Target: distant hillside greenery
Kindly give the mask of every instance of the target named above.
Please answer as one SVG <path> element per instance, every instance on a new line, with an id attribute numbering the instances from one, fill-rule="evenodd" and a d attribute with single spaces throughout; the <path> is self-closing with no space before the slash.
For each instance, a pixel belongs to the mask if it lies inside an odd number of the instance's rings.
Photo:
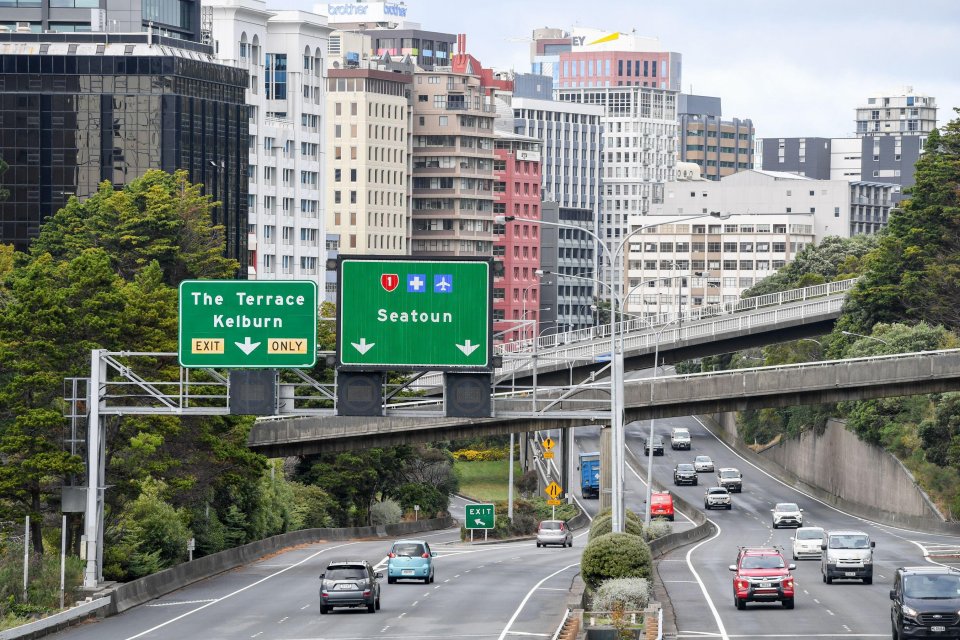
<path id="1" fill-rule="evenodd" d="M 832 333 L 820 337 L 767 346 L 763 348 L 704 360 L 703 368 L 735 368 L 786 363 L 960 347 L 960 126 L 959 117 L 929 136 L 924 153 L 916 164 L 915 185 L 906 192 L 909 197 L 900 208 L 892 211 L 887 230 L 876 237 L 826 238 L 818 245 L 805 248 L 793 262 L 744 293 L 746 297 L 853 277 L 860 277 Z M 794 436 L 807 429 L 822 429 L 830 416 L 845 418 L 848 427 L 866 441 L 879 444 L 900 458 L 947 515 L 960 520 L 960 392 L 815 406 L 742 412 L 737 426 L 744 442 L 768 442 L 778 435 Z M 866 335 L 871 338 L 843 335 L 843 331 Z"/>

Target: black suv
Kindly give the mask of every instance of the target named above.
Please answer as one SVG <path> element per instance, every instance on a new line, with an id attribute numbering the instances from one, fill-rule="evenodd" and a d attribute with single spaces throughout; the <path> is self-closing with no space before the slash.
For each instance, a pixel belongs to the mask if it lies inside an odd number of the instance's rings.
<path id="1" fill-rule="evenodd" d="M 960 570 L 939 566 L 923 566 L 919 567 L 903 567 L 896 570 L 894 585 L 889 594 L 892 601 L 891 611 L 892 635 L 893 639 L 908 638 L 927 638 L 931 637 L 956 638 L 960 636 Z"/>
<path id="2" fill-rule="evenodd" d="M 378 580 L 383 574 L 375 572 L 368 561 L 330 561 L 324 573 L 320 575 L 321 584 L 320 595 L 320 614 L 327 614 L 333 607 L 366 607 L 368 612 L 373 613 L 380 608 L 380 585 Z"/>
<path id="3" fill-rule="evenodd" d="M 674 484 L 677 485 L 685 484 L 698 485 L 698 476 L 693 464 L 685 463 L 680 463 L 675 466 L 674 473 Z"/>
<path id="4" fill-rule="evenodd" d="M 664 456 L 664 444 L 663 439 L 660 435 L 655 435 L 652 442 L 653 448 L 653 455 L 658 456 Z M 649 455 L 650 451 L 649 442 L 645 439 L 644 446 L 644 455 Z"/>

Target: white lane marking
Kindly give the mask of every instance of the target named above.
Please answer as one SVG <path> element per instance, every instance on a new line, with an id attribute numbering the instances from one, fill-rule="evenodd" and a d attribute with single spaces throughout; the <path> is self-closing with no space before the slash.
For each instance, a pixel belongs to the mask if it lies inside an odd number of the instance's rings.
<path id="1" fill-rule="evenodd" d="M 835 614 L 831 611 L 828 609 L 826 609 L 826 611 L 829 615 L 834 616 Z"/>
<path id="2" fill-rule="evenodd" d="M 819 604 L 820 604 L 820 603 L 819 599 L 814 598 L 814 600 L 813 598 L 814 603 Z"/>
<path id="3" fill-rule="evenodd" d="M 713 520 L 706 519 L 716 527 L 716 532 L 712 537 L 702 541 L 687 551 L 686 558 L 687 565 L 699 585 L 717 625 L 719 632 L 719 636 L 724 640 L 729 640 L 730 638 L 726 631 L 717 609 L 702 579 L 694 567 L 691 559 L 693 552 L 703 545 L 717 538 L 721 533 L 721 529 Z"/>
<path id="4" fill-rule="evenodd" d="M 359 542 L 351 542 L 322 549 L 308 556 L 302 560 L 274 573 L 264 577 L 257 581 L 201 606 L 137 634 L 129 637 L 125 640 L 133 640 L 146 635 L 213 605 L 243 592 L 285 572 L 293 568 L 305 563 L 322 554 L 336 549 L 357 544 Z"/>
<path id="5" fill-rule="evenodd" d="M 289 618 L 290 617 L 284 617 L 278 621 L 278 624 L 281 624 Z"/>
<path id="6" fill-rule="evenodd" d="M 251 638 L 255 638 L 263 634 L 265 632 L 261 631 L 251 636 Z"/>
<path id="7" fill-rule="evenodd" d="M 568 565 L 543 578 L 535 585 L 530 589 L 517 608 L 509 620 L 497 640 L 504 640 L 510 633 L 510 628 L 514 623 L 529 599 L 540 587 L 545 582 L 551 578 L 573 567 L 578 567 L 580 562 Z"/>
<path id="8" fill-rule="evenodd" d="M 561 588 L 547 588 L 545 587 L 540 590 L 543 591 L 552 591 L 565 592 L 569 592 L 570 590 L 571 589 Z"/>
<path id="9" fill-rule="evenodd" d="M 417 606 L 418 602 L 419 604 L 419 599 L 418 601 L 414 601 L 411 606 Z"/>
<path id="10" fill-rule="evenodd" d="M 168 602 L 149 604 L 145 605 L 148 607 L 156 607 L 173 606 L 195 604 L 213 602 L 217 599 L 203 599 L 201 600 L 179 601 L 172 602 Z"/>
<path id="11" fill-rule="evenodd" d="M 551 637 L 552 634 L 546 633 L 540 633 L 526 632 L 514 631 L 507 634 L 513 636 L 538 637 Z"/>
<path id="12" fill-rule="evenodd" d="M 406 612 L 402 612 L 398 617 L 398 619 L 403 617 L 408 613 Z"/>
<path id="13" fill-rule="evenodd" d="M 310 607 L 310 604 L 307 604 L 300 608 L 300 610 L 305 610 L 305 609 Z"/>
<path id="14" fill-rule="evenodd" d="M 385 632 L 390 628 L 389 625 L 388 625 L 381 629 L 381 633 Z"/>
<path id="15" fill-rule="evenodd" d="M 745 458 L 737 451 L 731 447 L 703 423 L 698 416 L 690 416 L 703 427 L 705 431 L 738 458 L 758 471 L 786 488 L 806 497 L 836 512 L 859 521 L 873 525 L 884 530 L 887 534 L 909 542 L 915 542 L 889 532 L 893 530 L 924 535 L 933 535 L 945 538 L 955 538 L 959 537 L 947 534 L 935 533 L 913 530 L 887 525 L 866 519 L 846 512 L 786 483 L 762 469 Z"/>
<path id="16" fill-rule="evenodd" d="M 687 583 L 696 584 L 696 580 L 664 580 L 663 583 Z"/>
<path id="17" fill-rule="evenodd" d="M 844 625 L 841 626 L 848 632 L 850 632 L 852 631 L 850 627 L 849 626 L 844 624 Z"/>

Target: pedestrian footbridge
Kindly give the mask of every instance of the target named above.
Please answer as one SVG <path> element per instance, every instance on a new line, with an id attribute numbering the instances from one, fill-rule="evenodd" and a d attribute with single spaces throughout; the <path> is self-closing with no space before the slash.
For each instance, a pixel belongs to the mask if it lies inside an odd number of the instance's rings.
<path id="1" fill-rule="evenodd" d="M 772 407 L 826 403 L 960 390 L 960 349 L 850 359 L 628 380 L 624 384 L 625 413 L 628 421 Z M 255 424 L 248 441 L 250 447 L 271 457 L 290 456 L 442 440 L 606 423 L 609 419 L 609 386 L 603 382 L 577 386 L 539 387 L 535 400 L 530 389 L 497 394 L 494 399 L 494 417 L 482 419 L 443 418 L 442 400 L 421 399 L 394 406 L 385 417 L 339 417 L 331 415 L 261 419 Z"/>

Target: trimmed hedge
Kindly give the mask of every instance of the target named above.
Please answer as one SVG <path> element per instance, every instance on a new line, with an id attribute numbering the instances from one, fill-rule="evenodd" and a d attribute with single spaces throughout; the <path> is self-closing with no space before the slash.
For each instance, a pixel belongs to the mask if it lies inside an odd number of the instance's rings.
<path id="1" fill-rule="evenodd" d="M 581 559 L 581 574 L 586 585 L 591 589 L 595 589 L 606 580 L 620 578 L 650 578 L 652 570 L 651 554 L 648 544 L 640 537 L 627 533 L 610 533 L 589 540 Z"/>
<path id="2" fill-rule="evenodd" d="M 608 534 L 612 532 L 612 517 L 609 513 L 595 518 L 590 526 L 589 539 L 593 539 L 602 535 Z M 643 537 L 644 533 L 643 524 L 637 519 L 627 516 L 624 522 L 624 532 L 638 536 Z"/>

